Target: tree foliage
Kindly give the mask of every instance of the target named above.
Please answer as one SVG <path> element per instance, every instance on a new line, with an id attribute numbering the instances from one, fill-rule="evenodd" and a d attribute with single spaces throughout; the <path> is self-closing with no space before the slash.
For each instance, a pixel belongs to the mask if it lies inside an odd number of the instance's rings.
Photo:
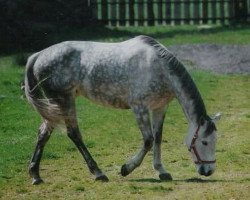
<path id="1" fill-rule="evenodd" d="M 42 41 L 37 40 L 44 40 L 48 34 L 52 33 L 59 30 L 63 27 L 63 28 L 80 27 L 84 26 L 87 22 L 89 18 L 89 14 L 88 1 L 86 0 L 26 0 L 0 0 L 0 36 L 1 34 L 0 43 L 0 50 L 4 50 L 9 51 L 8 47 L 9 48 L 17 47 L 22 48 L 27 45 L 32 45 L 37 46 L 33 43 L 42 43 Z"/>

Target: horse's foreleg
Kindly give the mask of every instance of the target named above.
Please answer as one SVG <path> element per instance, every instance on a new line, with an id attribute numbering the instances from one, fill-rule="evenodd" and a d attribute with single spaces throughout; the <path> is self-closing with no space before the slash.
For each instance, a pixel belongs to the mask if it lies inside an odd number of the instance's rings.
<path id="1" fill-rule="evenodd" d="M 67 120 L 69 119 L 65 120 L 67 128 L 67 133 L 69 137 L 74 143 L 77 147 L 80 152 L 84 158 L 86 162 L 91 173 L 95 175 L 96 176 L 96 180 L 100 180 L 106 182 L 108 181 L 108 179 L 106 175 L 100 170 L 96 162 L 95 162 L 87 148 L 83 142 L 78 126 L 75 119 L 71 120 Z"/>
<path id="2" fill-rule="evenodd" d="M 153 150 L 153 163 L 154 169 L 158 171 L 159 173 L 159 178 L 162 180 L 172 180 L 172 178 L 170 174 L 166 171 L 161 161 L 161 148 L 162 136 L 163 124 L 165 116 L 165 109 L 161 109 L 157 110 L 154 110 L 152 113 L 153 133 L 154 137 Z"/>
<path id="3" fill-rule="evenodd" d="M 48 141 L 53 130 L 53 127 L 49 125 L 50 124 L 46 121 L 44 121 L 41 125 L 38 132 L 38 139 L 36 147 L 29 166 L 29 173 L 33 180 L 32 179 L 32 184 L 37 185 L 35 184 L 39 184 L 43 182 L 40 176 L 39 172 L 39 168 L 41 159 L 43 152 L 44 147 L 47 142 Z"/>
<path id="4" fill-rule="evenodd" d="M 138 125 L 143 136 L 144 142 L 142 149 L 140 150 L 138 154 L 131 159 L 125 164 L 122 166 L 121 171 L 122 176 L 125 176 L 132 172 L 138 165 L 139 167 L 148 151 L 152 148 L 153 142 L 153 137 L 151 129 L 150 117 L 148 109 L 143 106 L 137 106 L 133 108 L 133 110 L 135 114 Z"/>

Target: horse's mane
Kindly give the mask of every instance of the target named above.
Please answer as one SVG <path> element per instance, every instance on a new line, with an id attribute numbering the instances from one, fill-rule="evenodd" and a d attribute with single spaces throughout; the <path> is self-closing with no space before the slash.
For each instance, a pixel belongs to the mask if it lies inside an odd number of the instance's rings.
<path id="1" fill-rule="evenodd" d="M 140 39 L 145 43 L 155 48 L 156 51 L 158 56 L 166 61 L 166 67 L 168 67 L 168 72 L 169 70 L 170 75 L 177 77 L 181 84 L 181 86 L 184 90 L 186 94 L 187 95 L 193 100 L 196 114 L 197 114 L 197 122 L 198 124 L 201 116 L 202 116 L 206 118 L 210 118 L 207 115 L 204 103 L 198 90 L 193 80 L 187 71 L 184 66 L 169 50 L 152 38 L 147 36 L 139 36 Z"/>

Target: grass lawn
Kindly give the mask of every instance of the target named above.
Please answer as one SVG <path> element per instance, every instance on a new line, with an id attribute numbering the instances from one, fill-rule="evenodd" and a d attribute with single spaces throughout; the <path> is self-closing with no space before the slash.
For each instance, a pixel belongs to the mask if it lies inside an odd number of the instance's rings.
<path id="1" fill-rule="evenodd" d="M 139 148 L 142 142 L 140 134 L 131 111 L 117 110 L 96 105 L 83 98 L 78 98 L 77 103 L 80 127 L 87 145 L 93 156 L 111 181 L 107 183 L 95 182 L 93 177 L 89 172 L 80 155 L 72 143 L 67 137 L 63 128 L 57 130 L 53 134 L 45 149 L 44 155 L 41 164 L 41 175 L 46 183 L 38 186 L 32 186 L 27 169 L 29 160 L 33 151 L 36 140 L 36 133 L 41 119 L 22 96 L 19 85 L 24 69 L 14 64 L 12 55 L 0 58 L 0 199 L 151 199 L 248 199 L 250 195 L 250 139 L 249 135 L 250 125 L 250 75 L 221 75 L 199 71 L 190 71 L 201 93 L 209 113 L 213 114 L 220 110 L 223 115 L 217 126 L 219 135 L 216 153 L 217 157 L 217 169 L 211 177 L 205 178 L 198 175 L 184 144 L 184 140 L 187 129 L 187 122 L 176 99 L 170 104 L 164 126 L 163 142 L 162 146 L 163 160 L 167 168 L 174 178 L 173 182 L 160 182 L 157 174 L 152 167 L 152 151 L 147 155 L 142 165 L 126 178 L 119 176 L 120 168 Z M 106 32 L 93 34 L 91 30 L 84 30 L 78 33 L 68 32 L 67 36 L 63 35 L 53 38 L 55 42 L 67 39 L 71 39 L 111 41 L 119 41 L 142 33 L 150 35 L 161 41 L 164 45 L 194 43 L 250 44 L 250 27 L 232 28 L 217 27 L 207 30 L 201 30 L 196 27 L 187 27 L 183 27 L 105 28 Z"/>

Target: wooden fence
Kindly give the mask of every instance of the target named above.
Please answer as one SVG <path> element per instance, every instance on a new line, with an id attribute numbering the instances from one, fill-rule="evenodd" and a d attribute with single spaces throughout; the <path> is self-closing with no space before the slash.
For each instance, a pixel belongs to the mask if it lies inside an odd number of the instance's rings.
<path id="1" fill-rule="evenodd" d="M 167 24 L 173 24 L 177 25 L 182 24 L 202 24 L 229 23 L 233 21 L 245 21 L 249 19 L 250 5 L 250 0 L 90 0 L 91 13 L 92 19 L 100 21 L 106 25 L 118 26 L 116 25 L 124 26 L 128 25 L 133 26 L 137 25 L 141 26 L 145 25 L 149 26 Z"/>

